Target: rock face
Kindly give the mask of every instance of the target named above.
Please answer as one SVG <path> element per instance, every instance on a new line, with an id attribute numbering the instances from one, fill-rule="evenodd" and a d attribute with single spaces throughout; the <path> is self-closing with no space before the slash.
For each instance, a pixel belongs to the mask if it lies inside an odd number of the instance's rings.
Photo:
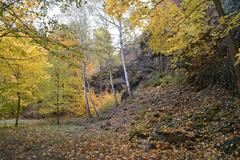
<path id="1" fill-rule="evenodd" d="M 169 66 L 169 60 L 167 57 L 160 55 L 155 55 L 150 52 L 143 52 L 144 47 L 143 49 L 137 50 L 125 49 L 128 50 L 128 51 L 126 55 L 126 63 L 131 89 L 134 90 L 141 84 L 145 83 L 146 81 L 150 79 L 150 75 L 154 72 L 157 72 L 162 73 L 168 71 L 170 67 Z M 108 69 L 105 67 L 101 73 L 99 72 L 93 76 L 91 77 L 90 81 L 91 85 L 95 88 L 95 93 L 100 93 L 100 88 L 104 91 L 108 91 L 108 93 L 111 89 L 111 85 L 110 85 Z M 114 86 L 117 92 L 124 92 L 126 89 L 125 79 L 122 65 L 118 65 L 120 66 L 114 66 L 113 69 L 113 80 Z M 123 95 L 122 99 L 125 99 L 129 96 L 124 94 Z"/>
<path id="2" fill-rule="evenodd" d="M 240 9 L 240 4 L 239 0 L 224 0 L 224 9 L 227 14 L 231 13 L 229 12 L 239 11 Z"/>
<path id="3" fill-rule="evenodd" d="M 196 64 L 191 59 L 185 58 L 188 63 L 182 62 L 178 62 L 176 67 L 182 68 L 194 74 L 188 76 L 188 81 L 194 83 L 196 87 L 200 90 L 216 84 L 220 84 L 227 88 L 231 93 L 236 94 L 235 77 L 233 70 L 233 67 L 226 57 L 227 51 L 226 41 L 222 40 L 223 41 L 218 41 L 216 48 L 217 55 L 206 58 L 204 55 L 204 60 L 202 60 L 196 66 L 192 65 L 185 65 L 189 63 Z M 144 33 L 143 33 L 140 39 L 142 39 L 133 46 L 128 48 L 124 48 L 126 59 L 128 75 L 132 91 L 135 90 L 138 86 L 147 82 L 150 78 L 153 73 L 168 73 L 172 74 L 173 72 L 170 66 L 170 57 L 167 57 L 160 54 L 153 54 L 148 47 L 147 42 L 150 36 Z M 107 67 L 105 67 L 102 72 L 102 76 L 98 73 L 91 77 L 90 83 L 95 89 L 95 93 L 100 93 L 101 87 L 103 91 L 111 91 L 111 86 L 109 80 L 109 75 Z M 124 92 L 122 99 L 126 99 L 128 96 L 124 91 L 126 90 L 125 79 L 123 71 L 123 67 L 121 65 L 113 67 L 113 76 L 114 86 L 117 92 Z M 239 12 L 240 8 L 240 0 L 224 0 L 224 9 L 227 14 L 235 12 Z M 232 30 L 232 35 L 237 43 L 240 39 L 240 31 L 239 26 Z M 213 24 L 217 23 L 217 19 L 217 15 L 214 15 L 216 18 L 213 18 L 209 23 Z M 208 14 L 216 14 L 211 11 L 212 12 Z M 237 47 L 239 48 L 239 42 Z"/>

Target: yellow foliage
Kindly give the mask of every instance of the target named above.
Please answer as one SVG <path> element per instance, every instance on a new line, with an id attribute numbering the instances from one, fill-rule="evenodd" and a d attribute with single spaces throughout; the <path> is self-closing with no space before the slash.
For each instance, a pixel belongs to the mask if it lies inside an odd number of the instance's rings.
<path id="1" fill-rule="evenodd" d="M 31 98 L 35 98 L 32 94 L 34 90 L 36 90 L 38 84 L 45 80 L 49 78 L 49 76 L 46 71 L 46 68 L 51 66 L 50 65 L 47 60 L 47 52 L 39 47 L 39 46 L 33 43 L 27 38 L 22 38 L 4 37 L 1 42 L 0 47 L 0 72 L 1 78 L 6 79 L 4 80 L 8 83 L 2 84 L 9 89 L 1 94 L 3 94 L 11 99 L 12 95 L 14 95 L 19 92 L 26 97 Z"/>
<path id="2" fill-rule="evenodd" d="M 210 2 L 202 0 L 187 0 L 178 5 L 172 0 L 164 0 L 159 3 L 159 1 L 152 0 L 150 1 L 140 1 L 142 0 L 133 1 L 129 0 L 128 5 L 123 1 L 111 0 L 107 0 L 106 4 L 110 5 L 111 3 L 111 7 L 107 8 L 106 13 L 112 16 L 114 15 L 114 12 L 109 11 L 110 9 L 123 6 L 121 10 L 121 14 L 117 14 L 122 16 L 127 10 L 131 11 L 130 16 L 130 20 L 132 27 L 139 27 L 149 35 L 148 40 L 149 46 L 152 51 L 156 53 L 168 54 L 172 54 L 184 49 L 186 50 L 191 47 L 191 43 L 192 44 L 200 43 L 204 45 L 194 45 L 193 51 L 190 54 L 190 56 L 197 56 L 200 50 L 204 53 L 212 53 L 212 47 L 214 46 L 214 42 L 208 42 L 208 44 L 203 44 L 207 42 L 202 41 L 204 35 L 209 31 L 210 27 L 207 23 L 208 19 L 205 12 L 206 8 L 209 6 Z M 187 55 L 190 52 L 186 52 Z M 126 7 L 130 7 L 127 9 Z"/>
<path id="3" fill-rule="evenodd" d="M 96 95 L 92 89 L 91 88 L 88 94 L 88 96 L 91 112 L 91 113 L 96 114 L 93 108 L 93 105 L 95 106 L 98 112 L 103 112 L 109 109 L 114 107 L 115 105 L 115 103 L 114 98 L 112 94 L 107 92 L 103 92 L 99 95 Z M 84 101 L 80 101 L 76 107 L 72 108 L 72 112 L 77 115 L 82 116 L 86 113 L 86 110 Z M 117 99 L 118 97 L 118 101 L 120 101 L 120 97 L 118 94 Z M 93 104 L 92 103 L 93 101 Z"/>
<path id="4" fill-rule="evenodd" d="M 97 63 L 89 63 L 86 68 L 86 69 L 88 73 L 89 78 L 90 77 L 96 73 L 97 71 Z"/>
<path id="5" fill-rule="evenodd" d="M 115 100 L 113 94 L 110 93 L 105 91 L 106 92 L 102 92 L 100 95 L 96 95 L 92 89 L 91 89 L 89 93 L 91 93 L 88 95 L 90 95 L 95 106 L 98 111 L 103 112 L 106 110 L 115 106 Z M 91 103 L 90 104 L 90 105 L 92 113 L 94 113 L 93 107 Z M 118 103 L 120 100 L 120 95 L 117 95 Z M 90 98 L 89 101 L 90 102 L 91 102 Z"/>
<path id="6" fill-rule="evenodd" d="M 130 3 L 129 5 L 129 1 L 125 0 L 120 1 L 118 0 L 107 0 L 105 3 L 105 12 L 114 18 L 117 18 L 115 19 L 120 20 L 125 12 L 126 12 L 129 7 Z"/>

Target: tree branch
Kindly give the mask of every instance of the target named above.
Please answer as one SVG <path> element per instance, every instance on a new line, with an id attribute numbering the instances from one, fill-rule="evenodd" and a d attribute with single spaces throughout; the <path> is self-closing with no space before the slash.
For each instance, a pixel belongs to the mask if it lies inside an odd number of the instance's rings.
<path id="1" fill-rule="evenodd" d="M 185 17 L 183 20 L 184 21 L 181 21 L 178 25 L 178 31 L 181 24 L 182 25 L 194 12 L 202 5 L 209 1 L 210 0 L 205 0 L 207 1 L 204 1 L 200 3 L 187 15 Z"/>
<path id="2" fill-rule="evenodd" d="M 31 60 L 38 57 L 42 56 L 44 55 L 41 54 L 27 58 L 15 58 L 5 57 L 1 55 L 0 54 L 0 59 L 12 61 L 17 61 L 15 60 L 20 61 L 26 61 Z"/>

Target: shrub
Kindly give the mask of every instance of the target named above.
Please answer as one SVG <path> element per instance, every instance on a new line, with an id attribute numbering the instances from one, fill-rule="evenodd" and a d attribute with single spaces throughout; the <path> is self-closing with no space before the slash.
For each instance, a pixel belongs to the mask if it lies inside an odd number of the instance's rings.
<path id="1" fill-rule="evenodd" d="M 163 74 L 158 73 L 154 73 L 151 79 L 146 83 L 146 87 L 155 87 L 161 85 L 161 81 L 160 81 L 163 76 Z"/>
<path id="2" fill-rule="evenodd" d="M 157 74 L 155 75 L 147 82 L 146 87 L 153 87 L 160 86 L 173 85 L 182 84 L 185 80 L 185 76 L 181 74 L 172 76 L 173 75 L 166 74 L 168 75 Z"/>
<path id="3" fill-rule="evenodd" d="M 171 115 L 164 113 L 160 116 L 160 120 L 167 123 L 171 122 L 173 118 Z"/>
<path id="4" fill-rule="evenodd" d="M 5 104 L 1 106 L 0 107 L 0 117 L 4 117 L 11 118 L 15 116 L 17 109 L 17 104 L 15 103 L 10 102 Z M 20 109 L 20 114 L 22 111 L 22 109 Z"/>
<path id="5" fill-rule="evenodd" d="M 165 85 L 175 85 L 180 84 L 184 82 L 184 77 L 181 75 L 175 76 L 168 75 L 164 76 L 161 80 L 160 78 L 160 84 L 164 86 Z"/>
<path id="6" fill-rule="evenodd" d="M 147 138 L 148 134 L 147 136 L 147 130 L 145 126 L 146 125 L 140 124 L 139 124 L 133 128 L 130 128 L 128 132 L 128 135 L 130 140 L 135 137 L 140 138 Z"/>

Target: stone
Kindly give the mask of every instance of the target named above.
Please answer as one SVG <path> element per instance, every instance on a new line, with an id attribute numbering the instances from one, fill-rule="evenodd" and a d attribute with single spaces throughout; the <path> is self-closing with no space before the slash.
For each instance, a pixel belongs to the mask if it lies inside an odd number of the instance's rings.
<path id="1" fill-rule="evenodd" d="M 111 125 L 110 121 L 107 121 L 103 123 L 100 127 L 100 128 L 105 130 L 109 130 Z"/>
<path id="2" fill-rule="evenodd" d="M 148 152 L 153 149 L 156 149 L 157 148 L 155 144 L 148 142 L 144 145 L 144 152 Z"/>
<path id="3" fill-rule="evenodd" d="M 159 131 L 154 131 L 153 135 L 152 136 L 151 135 L 152 139 L 160 140 L 158 141 L 163 141 L 175 144 L 183 143 L 187 140 L 187 136 L 182 132 L 177 130 L 169 131 L 170 132 L 166 131 L 161 131 L 161 130 Z"/>
<path id="4" fill-rule="evenodd" d="M 235 137 L 231 139 L 224 142 L 223 145 L 223 149 L 225 153 L 232 153 L 239 147 L 240 149 L 240 136 L 235 136 Z"/>

